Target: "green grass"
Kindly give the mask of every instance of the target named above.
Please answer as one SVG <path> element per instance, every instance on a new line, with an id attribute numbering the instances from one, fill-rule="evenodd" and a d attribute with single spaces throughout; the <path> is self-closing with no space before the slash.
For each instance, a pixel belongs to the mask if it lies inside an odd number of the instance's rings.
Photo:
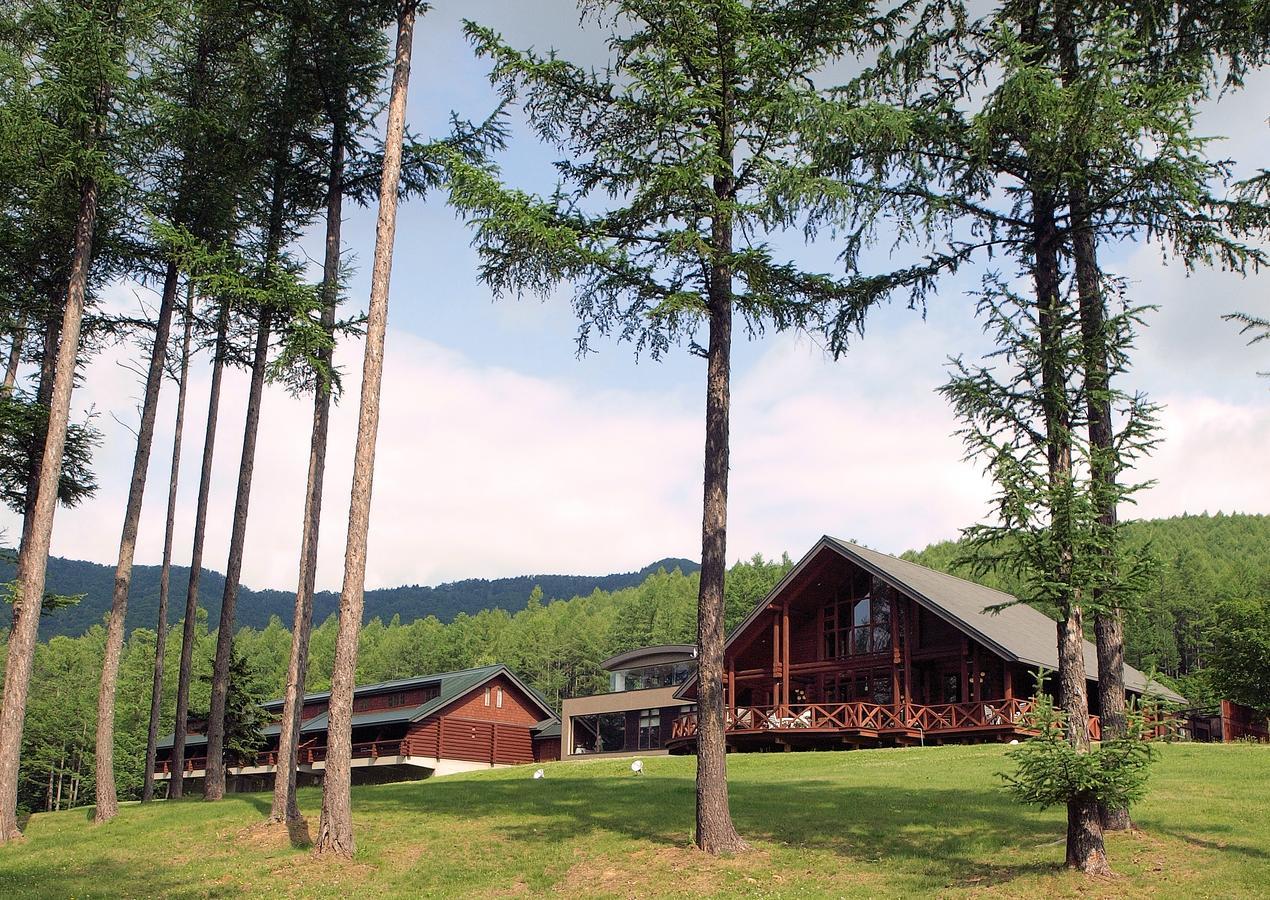
<path id="1" fill-rule="evenodd" d="M 5 897 L 484 896 L 554 893 L 570 896 L 874 897 L 914 895 L 1248 897 L 1270 894 L 1270 746 L 1163 746 L 1148 797 L 1134 812 L 1142 831 L 1108 838 L 1115 878 L 1091 880 L 1062 870 L 1063 812 L 1022 809 L 1002 794 L 996 774 L 1007 767 L 1002 746 L 827 753 L 740 755 L 729 758 L 732 805 L 738 829 L 754 844 L 754 852 L 728 860 L 712 860 L 690 849 L 694 761 L 690 758 L 648 758 L 641 778 L 622 759 L 552 764 L 544 780 L 531 780 L 532 767 L 354 789 L 358 854 L 352 862 L 322 862 L 282 834 L 257 826 L 268 811 L 269 795 L 235 795 L 215 805 L 194 801 L 125 806 L 115 823 L 93 827 L 85 810 L 33 816 L 24 842 L 0 850 L 0 894 Z M 318 791 L 305 790 L 301 804 L 316 829 Z"/>

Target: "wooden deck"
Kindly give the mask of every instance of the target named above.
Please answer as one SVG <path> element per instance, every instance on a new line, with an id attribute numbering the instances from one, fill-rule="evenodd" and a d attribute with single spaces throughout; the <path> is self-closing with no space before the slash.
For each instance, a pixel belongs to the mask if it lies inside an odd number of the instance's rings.
<path id="1" fill-rule="evenodd" d="M 754 707 L 739 707 L 726 711 L 726 731 L 730 745 L 741 747 L 767 743 L 810 746 L 838 744 L 868 746 L 933 742 L 990 741 L 1029 737 L 1035 733 L 1026 723 L 1033 704 L 1031 700 L 1013 699 L 948 704 L 892 706 L 863 702 Z M 674 752 L 691 752 L 697 729 L 697 715 L 690 712 L 673 721 L 668 747 Z M 1098 716 L 1090 716 L 1090 734 L 1096 741 L 1100 736 Z"/>
<path id="2" fill-rule="evenodd" d="M 402 740 L 396 739 L 353 744 L 351 750 L 351 759 L 377 759 L 381 757 L 394 757 L 402 755 Z M 298 751 L 298 764 L 301 768 L 326 761 L 327 746 L 323 745 L 305 746 L 300 747 Z M 276 768 L 278 760 L 278 750 L 264 750 L 256 754 L 254 759 L 234 764 L 228 764 L 230 768 L 248 767 Z M 202 773 L 206 767 L 206 756 L 186 758 L 184 768 L 185 774 Z M 157 761 L 155 768 L 156 775 L 170 775 L 172 771 L 170 760 Z"/>

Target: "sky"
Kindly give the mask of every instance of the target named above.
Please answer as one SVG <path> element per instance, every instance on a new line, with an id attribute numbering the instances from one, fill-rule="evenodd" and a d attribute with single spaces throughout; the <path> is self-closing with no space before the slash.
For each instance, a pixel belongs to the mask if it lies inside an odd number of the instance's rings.
<path id="1" fill-rule="evenodd" d="M 575 353 L 576 324 L 565 292 L 548 300 L 494 299 L 480 282 L 469 231 L 440 199 L 410 202 L 399 210 L 366 584 L 368 588 L 539 573 L 599 574 L 637 569 L 660 557 L 699 557 L 705 363 L 680 349 L 660 361 L 636 358 L 630 346 L 604 342 L 581 360 Z M 923 315 L 899 304 L 878 308 L 846 358 L 833 362 L 807 335 L 772 335 L 735 347 L 728 557 L 800 555 L 826 532 L 894 553 L 948 538 L 986 516 L 990 485 L 963 456 L 953 412 L 936 392 L 954 355 L 976 358 L 987 346 L 968 294 L 978 276 L 967 273 L 943 286 Z M 1155 483 L 1127 516 L 1154 517 L 1209 511 L 1270 513 L 1270 382 L 1255 373 L 1270 368 L 1270 349 L 1248 346 L 1222 314 L 1237 310 L 1270 317 L 1270 295 L 1263 279 L 1163 264 L 1158 246 L 1131 244 L 1109 255 L 1108 267 L 1128 279 L 1136 301 L 1159 305 L 1141 337 L 1131 385 L 1161 403 L 1163 444 L 1136 474 Z M 484 61 L 475 59 L 460 30 L 463 17 L 491 25 L 516 46 L 555 47 L 576 61 L 600 63 L 604 46 L 595 31 L 580 29 L 572 2 L 539 0 L 531 4 L 440 0 L 417 27 L 408 119 L 415 134 L 441 134 L 451 110 L 478 120 L 497 104 Z M 117 554 L 142 388 L 135 368 L 144 351 L 127 345 L 106 348 L 90 365 L 73 401 L 78 418 L 91 411 L 105 439 L 94 460 L 100 487 L 94 498 L 56 514 L 53 554 L 113 564 Z M 243 575 L 250 588 L 295 587 L 312 403 L 274 387 L 265 393 Z M 347 389 L 332 418 L 318 574 L 319 589 L 340 588 L 363 345 L 349 340 L 336 352 Z M 224 571 L 241 444 L 248 376 L 235 370 L 225 378 L 216 448 L 205 565 Z M 1241 91 L 1205 108 L 1199 121 L 1214 157 L 1238 159 L 1244 175 L 1265 159 L 1268 74 L 1260 73 Z M 191 371 L 174 562 L 188 563 L 210 374 L 209 360 L 200 356 Z M 162 397 L 136 558 L 147 565 L 160 562 L 176 389 L 169 381 Z M 512 144 L 499 162 L 509 183 L 532 190 L 551 189 L 551 156 L 513 114 Z M 352 209 L 343 224 L 348 257 L 356 268 L 348 308 L 366 308 L 375 210 Z M 111 286 L 103 302 L 118 311 L 156 303 L 151 291 L 130 283 Z M 811 269 L 831 267 L 836 250 L 828 243 L 792 249 Z M 321 235 L 314 230 L 300 246 L 320 272 Z M 21 521 L 8 510 L 0 514 L 0 530 L 15 540 Z"/>

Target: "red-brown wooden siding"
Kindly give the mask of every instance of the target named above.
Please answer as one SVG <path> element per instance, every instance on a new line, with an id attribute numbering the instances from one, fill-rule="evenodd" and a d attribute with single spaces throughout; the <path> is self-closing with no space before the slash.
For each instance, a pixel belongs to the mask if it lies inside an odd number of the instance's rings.
<path id="1" fill-rule="evenodd" d="M 535 724 L 543 718 L 543 711 L 506 677 L 500 675 L 477 688 L 465 698 L 461 698 L 443 710 L 443 715 L 475 719 L 530 725 Z M 501 708 L 497 705 L 497 688 L 503 690 L 503 704 Z M 489 706 L 485 706 L 485 692 L 487 688 L 490 692 Z"/>
<path id="2" fill-rule="evenodd" d="M 400 707 L 416 707 L 437 696 L 439 688 L 435 685 L 403 691 L 391 692 L 364 697 L 354 698 L 354 712 L 367 712 Z M 400 698 L 394 703 L 390 701 L 394 698 Z"/>
<path id="3" fill-rule="evenodd" d="M 561 737 L 551 737 L 533 741 L 534 761 L 538 762 L 555 761 L 560 760 L 561 746 Z"/>
<path id="4" fill-rule="evenodd" d="M 508 765 L 522 764 L 535 761 L 534 748 L 530 728 L 526 725 L 451 716 L 437 716 L 411 726 L 403 741 L 403 751 L 406 755 Z"/>

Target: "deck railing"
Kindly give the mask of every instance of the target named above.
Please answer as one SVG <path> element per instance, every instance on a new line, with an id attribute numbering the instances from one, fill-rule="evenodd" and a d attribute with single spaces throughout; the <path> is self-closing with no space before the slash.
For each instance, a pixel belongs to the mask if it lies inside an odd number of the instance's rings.
<path id="1" fill-rule="evenodd" d="M 395 739 L 352 744 L 352 759 L 377 759 L 381 757 L 401 755 L 403 740 Z M 318 746 L 300 747 L 297 756 L 300 765 L 309 765 L 326 760 L 327 746 Z M 278 751 L 274 749 L 258 752 L 252 761 L 241 765 L 264 767 L 276 767 L 278 760 Z M 186 774 L 204 770 L 206 766 L 206 757 L 194 757 L 185 759 L 184 771 Z M 172 774 L 171 761 L 161 761 L 156 764 L 156 774 Z"/>
<path id="2" fill-rule="evenodd" d="M 819 730 L 917 734 L 946 734 L 973 731 L 1027 730 L 1026 718 L 1032 707 L 1032 700 L 1011 699 L 973 702 L 895 707 L 867 702 L 851 702 L 832 704 L 800 704 L 785 706 L 739 707 L 725 711 L 727 732 L 749 732 Z M 697 713 L 686 713 L 672 723 L 671 741 L 692 738 L 697 731 Z M 1091 738 L 1098 741 L 1100 734 L 1098 716 L 1091 716 L 1089 723 Z"/>

